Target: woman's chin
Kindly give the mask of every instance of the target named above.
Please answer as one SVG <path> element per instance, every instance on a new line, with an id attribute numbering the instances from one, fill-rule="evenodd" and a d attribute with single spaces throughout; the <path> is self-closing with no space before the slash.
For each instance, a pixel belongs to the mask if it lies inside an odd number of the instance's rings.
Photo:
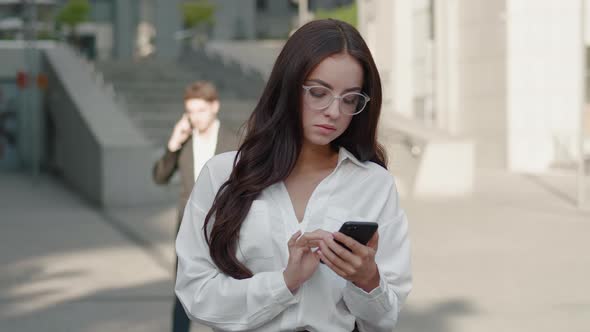
<path id="1" fill-rule="evenodd" d="M 305 140 L 311 145 L 318 146 L 328 146 L 334 139 L 330 137 L 331 138 L 325 137 L 311 137 Z"/>

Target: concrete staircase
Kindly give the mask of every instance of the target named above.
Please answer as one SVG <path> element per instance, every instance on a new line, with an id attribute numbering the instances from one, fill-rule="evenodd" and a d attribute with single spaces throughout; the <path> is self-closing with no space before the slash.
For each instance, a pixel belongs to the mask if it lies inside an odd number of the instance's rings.
<path id="1" fill-rule="evenodd" d="M 155 146 L 164 146 L 174 125 L 184 111 L 183 98 L 185 87 L 190 83 L 197 80 L 210 80 L 218 87 L 221 103 L 220 118 L 233 129 L 237 129 L 247 118 L 255 106 L 257 99 L 263 88 L 264 82 L 258 74 L 251 72 L 244 72 L 238 64 L 224 64 L 222 60 L 208 56 L 203 53 L 195 51 L 190 53 L 184 53 L 177 62 L 149 59 L 138 61 L 133 60 L 100 62 L 96 64 L 97 69 L 103 74 L 105 80 L 113 85 L 117 95 L 122 97 L 129 116 L 136 125 Z"/>
<path id="2" fill-rule="evenodd" d="M 255 70 L 250 66 L 246 66 L 238 62 L 211 49 L 207 50 L 194 46 L 187 45 L 183 49 L 179 58 L 179 63 L 191 72 L 198 73 L 201 79 L 209 80 L 215 83 L 218 87 L 223 92 L 226 99 L 257 99 L 259 98 L 266 83 L 266 80 L 261 73 Z"/>

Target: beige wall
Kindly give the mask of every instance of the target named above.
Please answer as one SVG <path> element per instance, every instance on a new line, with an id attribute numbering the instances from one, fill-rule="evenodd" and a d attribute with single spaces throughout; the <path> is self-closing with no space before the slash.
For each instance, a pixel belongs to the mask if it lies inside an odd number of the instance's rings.
<path id="1" fill-rule="evenodd" d="M 506 167 L 506 142 L 505 25 L 503 20 L 504 0 L 447 0 L 436 2 L 435 10 L 436 38 L 433 51 L 434 57 L 429 60 L 434 62 L 433 100 L 437 121 L 432 125 L 457 135 L 464 135 L 475 138 L 478 146 L 477 165 L 481 167 Z M 360 29 L 370 45 L 384 78 L 384 99 L 390 103 L 384 103 L 383 122 L 389 121 L 388 112 L 395 112 L 414 118 L 416 97 L 429 93 L 428 79 L 429 69 L 425 58 L 427 38 L 424 29 L 425 11 L 421 3 L 402 0 L 360 0 Z"/>
<path id="2" fill-rule="evenodd" d="M 476 166 L 486 168 L 506 168 L 507 140 L 506 111 L 506 27 L 504 18 L 505 6 L 504 0 L 459 0 L 456 15 L 457 51 L 456 55 L 457 85 L 457 133 L 474 138 L 477 145 Z"/>
<path id="3" fill-rule="evenodd" d="M 556 164 L 573 163 L 578 157 L 578 140 L 580 124 L 581 76 L 584 71 L 581 60 L 581 28 L 580 0 L 435 0 L 434 84 L 433 100 L 436 114 L 434 126 L 456 135 L 473 138 L 476 143 L 476 164 L 478 168 L 497 168 L 531 172 L 542 171 Z M 424 20 L 423 0 L 416 2 L 400 0 L 360 0 L 360 30 L 368 41 L 384 77 L 384 122 L 393 121 L 387 115 L 395 112 L 413 118 L 415 97 L 428 93 L 428 65 L 423 64 L 425 51 L 423 43 L 428 43 L 419 22 Z"/>
<path id="4" fill-rule="evenodd" d="M 359 30 L 364 37 L 371 51 L 379 69 L 383 88 L 383 108 L 384 120 L 386 117 L 386 113 L 401 108 L 399 104 L 394 105 L 395 93 L 392 74 L 396 65 L 395 61 L 393 57 L 395 44 L 400 42 L 394 31 L 396 31 L 394 27 L 397 21 L 390 19 L 394 12 L 394 5 L 397 0 L 391 1 L 366 0 L 364 1 L 359 1 Z M 408 72 L 394 71 L 397 73 L 411 77 Z M 401 55 L 401 50 L 398 54 L 398 60 Z"/>
<path id="5" fill-rule="evenodd" d="M 529 171 L 542 171 L 553 164 L 574 163 L 579 154 L 578 141 L 582 92 L 580 88 L 581 77 L 583 73 L 581 51 L 581 26 L 580 1 L 560 1 L 510 0 L 507 19 L 509 28 L 508 33 L 508 117 L 509 165 L 511 169 Z"/>

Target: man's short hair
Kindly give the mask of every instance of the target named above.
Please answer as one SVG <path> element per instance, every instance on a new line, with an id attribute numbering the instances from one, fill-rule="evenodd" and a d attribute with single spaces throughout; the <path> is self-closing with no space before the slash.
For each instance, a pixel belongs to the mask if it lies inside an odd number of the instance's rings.
<path id="1" fill-rule="evenodd" d="M 204 81 L 197 81 L 188 85 L 185 90 L 184 99 L 185 101 L 191 99 L 201 99 L 205 100 L 209 102 L 218 101 L 218 95 L 216 87 L 210 82 Z"/>

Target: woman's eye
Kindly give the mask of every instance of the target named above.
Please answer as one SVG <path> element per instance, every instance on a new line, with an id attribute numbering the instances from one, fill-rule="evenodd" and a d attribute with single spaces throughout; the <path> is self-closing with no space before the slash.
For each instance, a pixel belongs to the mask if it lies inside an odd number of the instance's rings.
<path id="1" fill-rule="evenodd" d="M 310 90 L 310 94 L 314 97 L 322 97 L 326 96 L 326 92 L 320 91 L 318 91 Z"/>
<path id="2" fill-rule="evenodd" d="M 347 104 L 353 105 L 358 103 L 359 97 L 355 95 L 356 96 L 348 96 L 344 98 L 343 97 L 343 101 Z"/>

